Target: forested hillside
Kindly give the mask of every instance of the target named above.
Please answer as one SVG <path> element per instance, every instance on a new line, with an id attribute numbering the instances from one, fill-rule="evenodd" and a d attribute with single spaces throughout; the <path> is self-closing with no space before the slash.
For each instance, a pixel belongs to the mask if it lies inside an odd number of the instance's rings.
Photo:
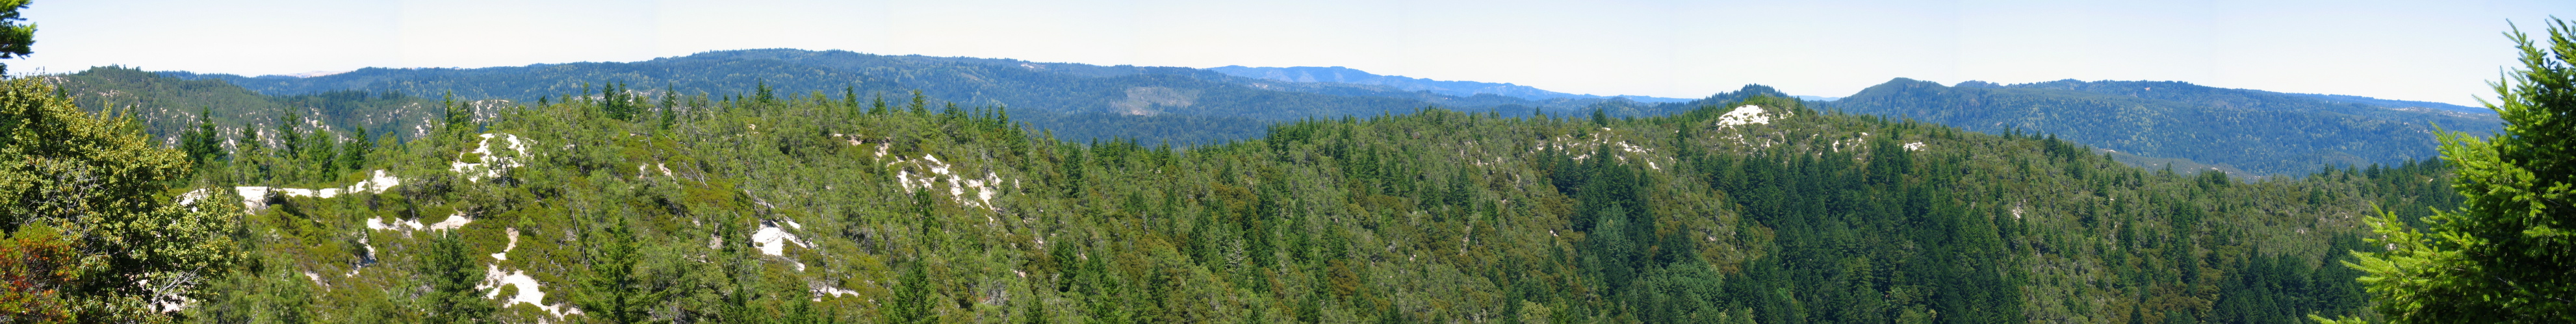
<path id="1" fill-rule="evenodd" d="M 279 127 L 279 122 L 291 116 L 295 127 L 312 127 L 353 134 L 361 127 L 374 135 L 400 135 L 408 137 L 422 133 L 437 113 L 436 102 L 395 93 L 379 93 L 359 91 L 334 91 L 292 96 L 270 96 L 257 93 L 217 80 L 182 80 L 126 67 L 100 67 L 77 73 L 44 77 L 58 86 L 57 90 L 83 108 L 98 112 L 121 111 L 131 114 L 150 133 L 165 141 L 175 140 L 181 132 L 211 122 L 219 130 L 231 135 L 246 126 L 256 132 Z"/>
<path id="2" fill-rule="evenodd" d="M 2069 140 L 2146 157 L 2187 159 L 2195 162 L 2227 166 L 2263 175 L 2305 174 L 2329 165 L 2347 167 L 2374 164 L 2392 164 L 2438 156 L 2431 134 L 2435 128 L 2484 134 L 2501 129 L 2501 121 L 2491 114 L 2476 114 L 2425 108 L 2402 109 L 2251 90 L 2213 88 L 2177 82 L 2061 81 L 2006 86 L 1970 80 L 1955 87 L 1901 78 L 1830 103 L 1833 109 L 1853 113 L 1907 118 L 1983 132 L 2003 132 L 2009 130 L 2055 134 Z"/>
<path id="3" fill-rule="evenodd" d="M 253 145 L 194 157 L 202 170 L 180 200 L 245 204 L 243 245 L 257 262 L 219 279 L 185 312 L 193 320 L 228 322 L 289 318 L 336 322 L 647 320 L 682 322 L 1719 322 L 1724 323 L 2293 322 L 2306 314 L 2352 315 L 2367 303 L 2348 269 L 2333 264 L 2364 244 L 2359 217 L 2376 205 L 2400 211 L 2451 205 L 2440 164 L 2332 169 L 2297 178 L 2250 182 L 2127 167 L 2074 142 L 2016 132 L 1988 135 L 1933 124 L 1827 112 L 1761 94 L 1664 116 L 1536 115 L 1421 109 L 1356 118 L 1306 119 L 1240 141 L 1180 147 L 1121 141 L 1062 141 L 1040 135 L 991 107 L 786 92 L 738 97 L 565 96 L 545 104 L 513 103 L 477 120 L 461 103 L 443 103 L 427 133 L 407 142 L 300 144 L 337 136 L 322 128 L 224 138 Z"/>
<path id="4" fill-rule="evenodd" d="M 2446 124 L 2495 123 L 2494 112 L 2485 109 L 2435 103 L 2389 100 L 2352 96 L 2293 94 L 2255 90 L 2219 88 L 2174 81 L 2080 81 L 2069 80 L 2007 85 L 1970 81 L 1961 85 L 1969 87 L 1986 87 L 2070 90 L 2091 93 L 2171 101 L 2204 106 L 2245 110 L 2326 112 L 2386 119 L 2433 118 Z"/>
<path id="5" fill-rule="evenodd" d="M 1686 102 L 1642 102 L 1623 97 L 1583 97 L 1503 84 L 1428 80 L 1376 75 L 1349 69 L 1227 67 L 1208 69 L 1094 65 L 977 58 L 879 55 L 838 51 L 767 49 L 710 52 L 638 62 L 594 62 L 466 69 L 369 69 L 312 77 L 262 76 L 153 72 L 173 79 L 145 82 L 121 68 L 65 75 L 65 88 L 97 98 L 91 102 L 142 102 L 145 113 L 170 114 L 189 111 L 188 106 L 269 107 L 231 104 L 258 100 L 202 95 L 240 90 L 161 95 L 142 85 L 223 80 L 253 92 L 334 107 L 368 106 L 352 116 L 304 107 L 327 127 L 349 128 L 366 119 L 370 128 L 407 127 L 417 135 L 420 104 L 449 94 L 461 101 L 502 106 L 598 97 L 609 86 L 636 96 L 752 100 L 760 94 L 810 94 L 905 102 L 917 90 L 930 101 L 996 108 L 1063 140 L 1084 141 L 1123 138 L 1149 143 L 1201 144 L 1244 139 L 1263 132 L 1265 125 L 1308 118 L 1333 118 L 1398 113 L 1426 107 L 1518 117 L 1603 110 L 1620 117 L 1660 116 L 1732 101 L 1754 94 L 1789 96 L 1759 85 Z M 2496 117 L 2466 107 L 2346 96 L 2293 94 L 2209 87 L 2177 82 L 2071 80 L 2010 85 L 1970 81 L 1955 87 L 1901 79 L 1819 106 L 1824 110 L 1914 119 L 1992 134 L 2010 129 L 2055 134 L 2080 143 L 2110 149 L 2133 165 L 2187 165 L 2186 174 L 2212 168 L 2243 176 L 2295 175 L 2313 172 L 2325 165 L 2393 164 L 2432 157 L 2431 125 L 2483 134 L 2499 129 Z M 169 139 L 168 125 L 154 124 L 153 130 Z M 283 107 L 250 109 L 276 115 Z"/>
<path id="6" fill-rule="evenodd" d="M 1231 65 L 1205 69 L 1233 76 L 1276 81 L 1313 83 L 1317 82 L 1388 86 L 1399 91 L 1426 91 L 1443 95 L 1462 97 L 1470 97 L 1482 94 L 1490 94 L 1532 100 L 1565 99 L 1604 99 L 1610 97 L 1617 97 L 1646 102 L 1681 102 L 1689 99 L 1664 98 L 1637 96 L 1602 96 L 1571 94 L 1540 89 L 1528 86 L 1506 83 L 1492 83 L 1468 81 L 1445 81 L 1387 75 L 1379 75 L 1344 67 L 1248 67 Z"/>
<path id="7" fill-rule="evenodd" d="M 258 76 L 158 72 L 185 80 L 220 80 L 271 96 L 297 96 L 330 92 L 391 93 L 427 98 L 449 93 L 464 101 L 503 100 L 524 103 L 576 94 L 594 94 L 610 84 L 654 98 L 669 93 L 685 96 L 738 94 L 818 92 L 902 101 L 916 90 L 935 101 L 1002 108 L 1021 119 L 1070 140 L 1129 138 L 1148 142 L 1201 143 L 1247 138 L 1268 124 L 1299 119 L 1374 115 L 1437 106 L 1466 111 L 1576 111 L 1614 99 L 1594 98 L 1527 99 L 1496 95 L 1457 96 L 1366 84 L 1286 82 L 1231 76 L 1212 71 L 1177 67 L 1105 66 L 980 58 L 876 55 L 843 51 L 768 49 L 709 52 L 637 62 L 593 62 L 465 69 L 397 69 L 371 68 L 316 77 Z"/>

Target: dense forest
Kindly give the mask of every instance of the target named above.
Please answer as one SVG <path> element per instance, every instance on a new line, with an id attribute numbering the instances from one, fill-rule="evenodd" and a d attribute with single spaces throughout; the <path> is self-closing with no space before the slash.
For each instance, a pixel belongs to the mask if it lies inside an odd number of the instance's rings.
<path id="1" fill-rule="evenodd" d="M 1191 146 L 1055 139 L 1003 109 L 825 92 L 682 96 L 616 89 L 530 104 L 479 107 L 463 101 L 432 101 L 420 136 L 370 138 L 279 115 L 253 131 L 227 130 L 205 119 L 170 136 L 195 171 L 161 196 L 195 206 L 242 204 L 236 248 L 246 261 L 213 274 L 185 299 L 184 320 L 207 322 L 470 322 L 474 321 L 869 322 L 1921 322 L 2287 323 L 2308 316 L 2370 316 L 2344 251 L 2373 250 L 2361 221 L 2377 208 L 2408 213 L 2457 204 L 2440 162 L 2324 169 L 2306 176 L 2258 181 L 2126 166 L 2083 145 L 2038 133 L 1983 134 L 1927 123 L 1821 111 L 1796 100 L 1761 94 L 1664 116 L 1474 112 L 1433 109 L 1279 124 L 1250 139 Z"/>
<path id="2" fill-rule="evenodd" d="M 427 98 L 396 91 L 341 90 L 299 95 L 269 96 L 213 79 L 190 80 L 124 67 L 100 67 L 77 73 L 46 77 L 57 81 L 64 96 L 74 98 L 80 106 L 96 110 L 117 110 L 132 113 L 145 129 L 165 141 L 176 141 L 179 133 L 210 121 L 218 131 L 270 132 L 285 119 L 345 136 L 365 132 L 376 137 L 412 138 L 426 135 L 438 114 L 440 100 L 455 100 L 469 107 L 469 119 L 480 122 L 495 116 L 501 107 L 572 99 L 572 94 L 549 98 L 537 98 L 525 103 L 502 99 L 460 99 L 452 94 L 433 94 Z M 1213 143 L 1256 136 L 1268 121 L 1285 119 L 1292 115 L 1254 116 L 1175 114 L 1134 114 L 1110 112 L 1062 112 L 1046 110 L 1013 109 L 1016 119 L 1067 140 L 1122 138 L 1181 144 Z M 670 89 L 638 89 L 619 83 L 577 84 L 590 97 L 616 89 L 665 104 L 658 100 L 755 100 L 765 92 L 773 101 L 782 91 L 755 82 L 748 93 L 707 99 L 705 95 L 685 95 Z M 843 96 L 869 95 L 869 100 L 906 101 L 917 95 L 930 98 L 920 92 L 860 92 L 854 87 L 831 92 Z M 1347 102 L 1327 102 L 1320 106 L 1352 106 Z M 1279 98 L 1262 98 L 1258 100 L 1296 101 Z M 1318 115 L 1340 112 L 1310 112 Z"/>
<path id="3" fill-rule="evenodd" d="M 446 96 L 490 106 L 538 105 L 613 85 L 651 95 L 738 101 L 761 92 L 849 94 L 903 101 L 916 91 L 930 100 L 1005 110 L 1020 120 L 1067 141 L 1126 139 L 1155 144 L 1194 145 L 1253 138 L 1271 124 L 1309 118 L 1331 119 L 1402 113 L 1425 107 L 1526 118 L 1532 114 L 1580 114 L 1603 109 L 1615 117 L 1663 116 L 1741 100 L 1745 94 L 1777 91 L 1761 85 L 1684 102 L 1647 98 L 1572 96 L 1506 84 L 1431 81 L 1328 68 L 1262 69 L 1111 66 L 998 59 L 771 49 L 708 52 L 636 62 L 592 62 L 464 69 L 369 69 L 307 77 L 148 72 L 112 67 L 61 76 L 65 88 L 96 101 L 159 103 L 149 109 L 190 110 L 188 106 L 251 107 L 225 104 L 247 99 L 197 98 L 205 95 L 155 95 L 148 99 L 112 99 L 154 94 L 140 73 L 169 78 L 148 84 L 221 81 L 244 89 L 216 91 L 333 101 L 334 106 L 367 105 L 396 107 L 406 115 L 358 119 L 424 121 L 426 103 Z M 1835 101 L 1806 103 L 1820 110 L 1918 120 L 1980 132 L 2035 131 L 2106 149 L 2135 166 L 2184 166 L 2185 174 L 2213 168 L 2243 177 L 2307 174 L 2326 166 L 2390 165 L 2434 157 L 2433 127 L 2477 133 L 2496 132 L 2501 122 L 2477 108 L 2346 96 L 2292 94 L 2155 81 L 2060 81 L 2007 85 L 1968 80 L 1952 87 L 1900 78 Z M 372 96 L 372 103 L 341 103 L 339 98 Z M 323 118 L 326 126 L 350 128 L 337 119 Z"/>
<path id="4" fill-rule="evenodd" d="M 2010 85 L 1971 81 L 1950 87 L 1926 81 L 1898 79 L 1832 102 L 1830 108 L 1848 113 L 1907 118 L 1983 132 L 2028 131 L 2057 134 L 2071 140 L 2142 157 L 2180 159 L 2250 172 L 2250 176 L 2295 175 L 2313 172 L 2325 166 L 2351 167 L 2375 164 L 2389 165 L 2439 156 L 2432 136 L 2436 129 L 2484 134 L 2499 131 L 2504 123 L 2494 115 L 2410 107 L 2390 107 L 2263 91 L 2206 87 L 2179 82 L 2063 81 Z"/>
<path id="5" fill-rule="evenodd" d="M 998 59 L 775 49 L 709 52 L 637 62 L 593 62 L 465 69 L 366 69 L 314 77 L 263 76 L 258 77 L 180 72 L 153 72 L 178 80 L 221 81 L 271 96 L 298 96 L 338 92 L 401 94 L 433 99 L 446 93 L 468 101 L 498 100 L 530 104 L 573 93 L 592 92 L 611 82 L 640 91 L 688 96 L 748 96 L 759 92 L 856 94 L 902 99 L 915 91 L 936 100 L 1006 110 L 1025 121 L 1070 140 L 1125 138 L 1153 143 L 1202 144 L 1243 139 L 1262 132 L 1264 125 L 1303 118 L 1329 118 L 1396 113 L 1429 106 L 1489 109 L 1507 106 L 1515 113 L 1528 113 L 1534 107 L 1563 112 L 1623 98 L 1528 99 L 1494 95 L 1457 96 L 1378 85 L 1276 81 L 1232 76 L 1213 71 L 1178 67 L 1107 66 Z M 95 88 L 83 80 L 74 80 L 66 88 Z"/>
<path id="6" fill-rule="evenodd" d="M 1507 83 L 1492 83 L 1469 81 L 1445 81 L 1389 75 L 1379 75 L 1345 67 L 1247 67 L 1235 65 L 1203 69 L 1232 76 L 1279 81 L 1306 83 L 1330 83 L 1385 86 L 1401 91 L 1426 91 L 1443 95 L 1461 97 L 1470 97 L 1489 94 L 1531 100 L 1542 100 L 1562 98 L 1597 99 L 1615 97 L 1647 102 L 1682 102 L 1690 99 L 1664 98 L 1641 96 L 1602 96 L 1556 92 L 1523 85 Z"/>

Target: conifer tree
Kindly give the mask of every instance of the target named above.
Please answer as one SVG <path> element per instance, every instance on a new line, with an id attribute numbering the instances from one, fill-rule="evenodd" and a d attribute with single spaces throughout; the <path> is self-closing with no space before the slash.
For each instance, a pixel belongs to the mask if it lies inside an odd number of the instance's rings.
<path id="1" fill-rule="evenodd" d="M 340 161 L 339 166 L 344 169 L 355 170 L 365 170 L 367 161 L 367 155 L 373 152 L 375 143 L 370 133 L 364 125 L 356 125 L 352 139 L 348 142 L 344 143 L 339 153 Z"/>
<path id="2" fill-rule="evenodd" d="M 912 98 L 908 107 L 910 112 L 916 115 L 925 115 L 929 114 L 927 106 L 926 97 L 921 91 L 916 90 L 911 92 Z"/>
<path id="3" fill-rule="evenodd" d="M 32 53 L 31 46 L 34 42 L 33 35 L 37 29 L 35 24 L 19 24 L 18 21 L 23 20 L 19 11 L 29 5 L 30 0 L 0 0 L 0 59 L 15 58 L 28 56 Z M 0 73 L 6 73 L 6 64 L 0 64 Z"/>
<path id="4" fill-rule="evenodd" d="M 0 301 L 49 300 L 61 302 L 42 308 L 20 308 L 37 304 L 1 303 L 0 318 L 30 322 L 54 320 L 86 322 L 155 322 L 169 320 L 156 305 L 194 294 L 204 282 L 227 273 L 244 258 L 232 235 L 238 225 L 230 221 L 241 217 L 237 205 L 214 203 L 178 204 L 170 197 L 171 187 L 189 174 L 187 156 L 178 150 L 159 147 L 122 117 L 96 115 L 80 110 L 41 77 L 0 80 L 0 235 L 10 238 L 0 249 L 0 280 Z"/>
<path id="5" fill-rule="evenodd" d="M 264 147 L 264 142 L 261 141 L 256 125 L 245 123 L 236 136 L 235 152 L 242 157 L 249 157 L 264 154 L 260 149 Z"/>
<path id="6" fill-rule="evenodd" d="M 476 286 L 486 278 L 485 270 L 468 250 L 468 245 L 459 234 L 450 230 L 431 234 L 426 251 L 419 256 L 417 274 L 425 277 L 429 290 L 421 298 L 429 316 L 427 323 L 485 323 L 497 308 L 493 302 L 485 298 Z"/>
<path id="7" fill-rule="evenodd" d="M 754 101 L 764 107 L 777 105 L 777 99 L 772 88 L 766 85 L 765 81 L 761 81 L 756 84 Z"/>
<path id="8" fill-rule="evenodd" d="M 928 323 L 937 321 L 936 316 L 930 312 L 928 271 L 924 267 L 924 260 L 910 261 L 901 278 L 895 283 L 894 296 L 886 308 L 887 323 Z"/>
<path id="9" fill-rule="evenodd" d="M 455 135 L 462 135 L 463 131 L 457 127 L 467 126 L 472 120 L 471 102 L 463 103 L 456 102 L 452 93 L 442 95 L 441 105 L 443 110 L 443 122 L 440 126 Z"/>
<path id="10" fill-rule="evenodd" d="M 2391 248 L 2383 253 L 2356 253 L 2360 261 L 2345 263 L 2368 273 L 2360 279 L 2378 299 L 2377 310 L 2393 323 L 2507 323 L 2576 322 L 2576 70 L 2567 59 L 2576 56 L 2576 25 L 2554 18 L 2548 23 L 2546 43 L 2536 43 L 2518 29 L 2506 34 L 2516 42 L 2524 68 L 2507 73 L 2504 80 L 2491 84 L 2499 96 L 2485 104 L 2507 122 L 2503 133 L 2484 139 L 2457 132 L 2441 134 L 2443 157 L 2454 166 L 2459 179 L 2453 186 L 2465 199 L 2459 210 L 2437 211 L 2425 221 L 2427 229 L 2410 228 L 2393 213 L 2384 211 L 2373 225 Z"/>
<path id="11" fill-rule="evenodd" d="M 221 140 L 213 122 L 210 108 L 201 108 L 198 118 L 199 125 L 182 133 L 180 146 L 181 150 L 186 153 L 191 161 L 202 164 L 227 158 L 221 146 Z"/>
<path id="12" fill-rule="evenodd" d="M 868 115 L 881 115 L 885 114 L 888 108 L 888 104 L 881 92 L 879 95 L 874 96 L 873 103 L 867 111 Z"/>
<path id="13" fill-rule="evenodd" d="M 587 270 L 582 273 L 580 284 L 582 295 L 576 303 L 589 317 L 608 323 L 639 323 L 648 320 L 650 308 L 656 306 L 666 293 L 653 289 L 639 277 L 637 266 L 642 258 L 636 237 L 622 214 L 596 215 L 589 223 L 597 227 L 581 235 Z"/>

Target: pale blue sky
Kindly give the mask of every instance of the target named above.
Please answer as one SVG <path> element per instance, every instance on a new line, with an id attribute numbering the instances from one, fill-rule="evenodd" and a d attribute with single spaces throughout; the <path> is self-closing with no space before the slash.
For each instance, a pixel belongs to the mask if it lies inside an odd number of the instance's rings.
<path id="1" fill-rule="evenodd" d="M 2509 19 L 2536 33 L 2549 14 L 2576 17 L 2576 1 L 1149 1 L 687 1 L 382 1 L 304 0 L 189 1 L 39 0 L 24 15 L 41 27 L 33 58 L 5 61 L 13 72 L 75 72 L 91 66 L 118 64 L 148 69 L 255 75 L 348 70 L 364 67 L 482 67 L 589 61 L 633 61 L 713 50 L 757 48 L 837 49 L 868 53 L 1011 58 L 1036 61 L 1167 66 L 1345 66 L 1377 73 L 1436 79 L 1518 83 L 1563 92 L 1696 98 L 1757 82 L 1800 95 L 1843 96 L 1897 76 L 1948 83 L 1970 80 L 2016 83 L 2056 80 L 2170 80 L 2233 88 L 2356 95 L 2470 105 L 2514 58 L 2503 32 Z"/>

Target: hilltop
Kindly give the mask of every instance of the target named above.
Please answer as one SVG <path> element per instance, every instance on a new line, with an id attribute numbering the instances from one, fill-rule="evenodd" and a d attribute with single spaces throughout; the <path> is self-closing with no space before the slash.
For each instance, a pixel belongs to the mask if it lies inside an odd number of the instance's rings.
<path id="1" fill-rule="evenodd" d="M 2154 158 L 2174 158 L 2247 171 L 2255 176 L 2305 173 L 2322 167 L 2394 163 L 2436 157 L 2433 127 L 2483 134 L 2501 129 L 2502 121 L 2493 115 L 2410 107 L 2392 107 L 2254 90 L 2216 88 L 2177 82 L 2107 81 L 2085 82 L 2072 80 L 2010 85 L 1971 81 L 1954 86 L 1900 78 L 1826 104 L 1843 112 L 1907 118 L 1983 132 L 2043 133 L 2121 153 Z"/>
<path id="2" fill-rule="evenodd" d="M 1570 95 L 1510 84 L 1431 80 L 1373 74 L 1344 68 L 1210 68 L 1109 66 L 1000 59 L 767 49 L 710 52 L 636 62 L 595 62 L 464 69 L 367 69 L 308 77 L 146 72 L 112 66 L 58 77 L 93 110 L 120 104 L 157 117 L 145 119 L 154 133 L 170 139 L 183 116 L 211 108 L 219 128 L 236 129 L 278 120 L 291 110 L 326 127 L 360 127 L 404 137 L 424 132 L 424 105 L 448 97 L 478 105 L 476 116 L 489 116 L 495 108 L 596 97 L 613 83 L 626 93 L 651 98 L 829 97 L 847 101 L 909 101 L 916 88 L 925 100 L 993 109 L 1062 139 L 1080 141 L 1118 139 L 1186 145 L 1244 139 L 1260 134 L 1266 125 L 1304 119 L 1381 116 L 1430 107 L 1516 117 L 1581 114 L 1597 110 L 1618 117 L 1662 116 L 1730 103 L 1755 95 L 1790 96 L 1759 84 L 1694 100 Z M 2049 134 L 2098 147 L 2135 165 L 2180 166 L 2187 173 L 2214 169 L 2246 177 L 2308 173 L 2322 167 L 2398 163 L 2432 156 L 2431 126 L 2481 133 L 2500 129 L 2500 120 L 2465 107 L 2347 96 L 2294 94 L 2208 87 L 2179 82 L 2069 80 L 2009 85 L 1969 81 L 1954 87 L 1900 78 L 1836 100 L 1809 102 L 1824 110 L 1913 119 L 1994 134 L 2007 131 Z"/>
<path id="3" fill-rule="evenodd" d="M 2297 179 L 2250 182 L 2132 168 L 2068 141 L 2014 134 L 1986 135 L 1938 125 L 1821 111 L 1794 100 L 1746 91 L 1749 99 L 1663 116 L 1517 116 L 1430 109 L 1363 119 L 1309 120 L 1272 127 L 1256 138 L 1192 147 L 1058 141 L 1012 126 L 993 110 L 792 97 L 772 101 L 684 98 L 671 107 L 621 96 L 511 108 L 481 120 L 450 103 L 431 132 L 408 142 L 316 150 L 252 145 L 206 163 L 193 201 L 245 203 L 257 267 L 214 283 L 195 317 L 299 315 L 326 321 L 408 321 L 443 315 L 415 303 L 490 303 L 507 322 L 626 314 L 678 321 L 1083 321 L 1182 322 L 1254 319 L 1303 322 L 1556 320 L 1638 322 L 2148 321 L 2281 319 L 2304 314 L 2354 314 L 2364 303 L 2350 271 L 2333 265 L 2347 250 L 2368 249 L 2357 218 L 2372 201 L 2404 211 L 2446 204 L 2440 164 L 2330 170 Z M 444 273 L 486 278 L 466 299 L 417 299 L 451 289 L 408 284 Z M 601 297 L 628 293 L 662 297 L 610 304 Z"/>
<path id="4" fill-rule="evenodd" d="M 1517 84 L 1467 81 L 1444 81 L 1388 75 L 1379 75 L 1344 67 L 1249 67 L 1230 65 L 1205 69 L 1234 76 L 1288 82 L 1321 83 L 1335 83 L 1384 86 L 1403 91 L 1425 91 L 1449 96 L 1470 97 L 1482 94 L 1490 94 L 1532 100 L 1625 98 L 1633 101 L 1655 103 L 1687 101 L 1691 99 L 1665 98 L 1642 96 L 1601 96 L 1555 92 Z"/>

